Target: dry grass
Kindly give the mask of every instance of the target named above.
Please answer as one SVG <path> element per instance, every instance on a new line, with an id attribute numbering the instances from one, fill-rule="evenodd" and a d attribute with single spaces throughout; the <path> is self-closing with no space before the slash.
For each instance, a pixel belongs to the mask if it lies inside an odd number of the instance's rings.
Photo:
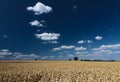
<path id="1" fill-rule="evenodd" d="M 16 61 L 2 62 L 1 60 L 0 65 L 0 82 L 120 82 L 120 62 L 84 62 L 66 61 L 36 61 L 38 62 L 32 61 L 23 61 L 25 62 Z M 18 63 L 15 63 L 16 62 Z"/>

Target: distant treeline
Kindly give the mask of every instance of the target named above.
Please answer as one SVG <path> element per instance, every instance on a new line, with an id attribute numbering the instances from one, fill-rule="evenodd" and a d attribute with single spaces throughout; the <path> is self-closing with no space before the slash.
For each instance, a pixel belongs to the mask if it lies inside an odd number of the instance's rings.
<path id="1" fill-rule="evenodd" d="M 80 61 L 98 61 L 109 62 L 114 62 L 116 60 L 98 60 L 94 59 L 96 60 L 84 59 L 80 59 Z"/>
<path id="2" fill-rule="evenodd" d="M 87 59 L 82 59 L 78 60 L 74 60 L 77 61 L 95 61 L 108 62 L 113 62 L 117 60 L 96 60 L 98 59 L 93 60 Z M 72 61 L 72 59 L 69 59 L 69 61 Z"/>
<path id="3" fill-rule="evenodd" d="M 80 59 L 80 61 L 94 61 L 107 62 L 113 62 L 117 60 L 106 60 L 94 59 L 95 60 L 89 59 Z M 78 57 L 74 57 L 73 60 L 78 61 L 79 61 L 79 58 Z M 72 61 L 72 59 L 69 59 L 69 61 Z"/>

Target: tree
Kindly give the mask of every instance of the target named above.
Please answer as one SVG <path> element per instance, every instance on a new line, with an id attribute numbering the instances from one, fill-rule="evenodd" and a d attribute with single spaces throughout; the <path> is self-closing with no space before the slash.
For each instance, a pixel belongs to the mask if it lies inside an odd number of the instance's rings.
<path id="1" fill-rule="evenodd" d="M 69 59 L 69 61 L 72 61 L 72 59 Z"/>
<path id="2" fill-rule="evenodd" d="M 74 59 L 72 60 L 78 61 L 78 57 L 74 57 Z"/>
<path id="3" fill-rule="evenodd" d="M 36 59 L 38 58 L 34 59 L 36 61 L 39 59 Z"/>

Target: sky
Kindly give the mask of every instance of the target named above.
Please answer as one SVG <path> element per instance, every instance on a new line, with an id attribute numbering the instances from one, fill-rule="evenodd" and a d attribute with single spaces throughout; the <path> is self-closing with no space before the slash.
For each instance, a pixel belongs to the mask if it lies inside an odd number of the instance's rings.
<path id="1" fill-rule="evenodd" d="M 19 60 L 23 59 L 27 60 L 36 59 L 36 58 L 42 60 L 67 60 L 76 56 L 80 59 L 98 59 L 107 60 L 111 59 L 116 60 L 120 60 L 120 5 L 120 1 L 118 0 L 68 0 L 70 1 L 64 0 L 10 0 L 0 0 L 0 55 L 0 60 Z"/>

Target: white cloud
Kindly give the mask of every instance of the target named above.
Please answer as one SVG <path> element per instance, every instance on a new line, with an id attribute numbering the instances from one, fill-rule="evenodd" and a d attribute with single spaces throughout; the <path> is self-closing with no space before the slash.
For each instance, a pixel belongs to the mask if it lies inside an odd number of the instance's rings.
<path id="1" fill-rule="evenodd" d="M 58 41 L 46 41 L 42 43 L 44 44 L 48 44 L 49 43 L 54 44 L 58 44 Z"/>
<path id="2" fill-rule="evenodd" d="M 81 54 L 81 52 L 75 52 L 75 54 Z"/>
<path id="3" fill-rule="evenodd" d="M 97 51 L 94 51 L 93 54 L 100 55 L 105 55 L 114 53 L 110 50 L 101 50 Z"/>
<path id="4" fill-rule="evenodd" d="M 49 56 L 45 56 L 41 57 L 42 60 L 49 59 L 54 59 L 56 57 L 52 55 Z"/>
<path id="5" fill-rule="evenodd" d="M 50 57 L 46 56 L 44 56 L 40 59 L 45 60 L 43 59 L 48 59 Z"/>
<path id="6" fill-rule="evenodd" d="M 116 51 L 113 53 L 117 54 L 120 54 L 120 51 Z"/>
<path id="7" fill-rule="evenodd" d="M 34 54 L 31 54 L 27 55 L 17 52 L 11 52 L 11 51 L 7 49 L 4 49 L 0 50 L 0 58 L 5 59 L 32 59 L 39 58 L 39 56 Z"/>
<path id="8" fill-rule="evenodd" d="M 104 38 L 101 36 L 96 36 L 95 39 L 98 40 L 102 40 Z"/>
<path id="9" fill-rule="evenodd" d="M 61 48 L 64 49 L 72 49 L 76 47 L 72 45 L 69 46 L 63 45 L 62 45 Z"/>
<path id="10" fill-rule="evenodd" d="M 39 56 L 34 54 L 25 55 L 20 53 L 17 54 L 16 52 L 15 59 L 32 59 L 39 58 Z"/>
<path id="11" fill-rule="evenodd" d="M 5 52 L 9 52 L 9 50 L 7 49 L 4 49 L 0 50 L 0 51 Z"/>
<path id="12" fill-rule="evenodd" d="M 0 51 L 0 56 L 2 57 L 11 55 L 14 54 L 7 49 L 3 49 L 1 50 Z"/>
<path id="13" fill-rule="evenodd" d="M 38 15 L 51 12 L 52 11 L 52 7 L 44 5 L 43 3 L 39 2 L 37 2 L 35 6 L 33 6 L 27 7 L 27 10 L 32 11 L 36 14 L 34 15 Z"/>
<path id="14" fill-rule="evenodd" d="M 57 41 L 49 41 L 49 43 L 56 44 L 59 42 Z"/>
<path id="15" fill-rule="evenodd" d="M 93 50 L 97 50 L 110 49 L 120 49 L 120 44 L 115 44 L 111 45 L 102 45 L 98 48 L 91 49 Z"/>
<path id="16" fill-rule="evenodd" d="M 82 40 L 81 40 L 77 42 L 80 44 L 82 44 L 86 42 Z"/>
<path id="17" fill-rule="evenodd" d="M 93 41 L 89 40 L 87 40 L 87 43 L 93 43 Z"/>
<path id="18" fill-rule="evenodd" d="M 116 55 L 114 54 L 120 54 L 119 48 L 120 50 L 120 44 L 114 44 L 112 45 L 101 45 L 101 46 L 97 48 L 93 48 L 92 51 L 93 51 L 92 54 L 95 55 L 114 55 L 112 54 Z"/>
<path id="19" fill-rule="evenodd" d="M 59 46 L 58 48 L 53 48 L 53 51 L 57 51 L 62 50 Z"/>
<path id="20" fill-rule="evenodd" d="M 87 43 L 93 43 L 93 41 L 89 40 L 81 40 L 77 42 L 80 44 Z"/>
<path id="21" fill-rule="evenodd" d="M 68 45 L 62 45 L 62 46 L 55 48 L 53 48 L 53 51 L 55 51 L 67 49 L 74 49 L 76 47 L 72 45 L 66 46 Z"/>
<path id="22" fill-rule="evenodd" d="M 115 44 L 113 45 L 102 45 L 101 48 L 108 49 L 119 49 L 120 48 L 120 44 Z"/>
<path id="23" fill-rule="evenodd" d="M 39 39 L 47 41 L 56 40 L 58 40 L 60 36 L 60 34 L 58 33 L 44 33 L 40 34 L 35 34 L 35 36 Z"/>
<path id="24" fill-rule="evenodd" d="M 87 50 L 86 52 L 77 52 L 74 54 L 80 55 L 84 54 L 88 54 Z"/>
<path id="25" fill-rule="evenodd" d="M 35 26 L 42 27 L 44 26 L 42 23 L 37 20 L 35 20 L 29 23 L 31 26 Z"/>
<path id="26" fill-rule="evenodd" d="M 77 47 L 76 46 L 75 51 L 82 51 L 87 49 L 88 48 L 81 47 Z"/>

